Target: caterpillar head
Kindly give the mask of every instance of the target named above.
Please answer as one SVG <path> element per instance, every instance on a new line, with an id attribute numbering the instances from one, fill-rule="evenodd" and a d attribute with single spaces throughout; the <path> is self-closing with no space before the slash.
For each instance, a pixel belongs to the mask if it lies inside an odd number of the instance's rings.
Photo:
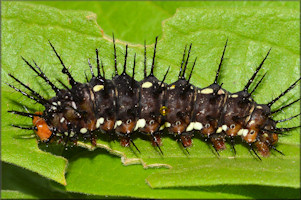
<path id="1" fill-rule="evenodd" d="M 52 134 L 52 132 L 46 122 L 43 118 L 38 116 L 34 116 L 33 119 L 33 124 L 36 128 L 35 131 L 35 133 L 39 138 L 42 142 L 47 142 L 50 137 Z M 36 112 L 35 114 L 40 115 L 44 114 L 41 112 Z"/>

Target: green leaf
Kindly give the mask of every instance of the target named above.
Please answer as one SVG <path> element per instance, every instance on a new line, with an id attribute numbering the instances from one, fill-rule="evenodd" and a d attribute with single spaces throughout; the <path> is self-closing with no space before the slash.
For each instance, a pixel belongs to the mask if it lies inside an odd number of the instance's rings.
<path id="1" fill-rule="evenodd" d="M 67 198 L 68 196 L 63 192 L 53 188 L 52 185 L 56 185 L 61 186 L 56 183 L 51 183 L 49 180 L 42 177 L 36 173 L 24 169 L 7 163 L 2 161 L 1 165 L 2 169 L 2 183 L 3 183 L 1 189 L 2 189 L 1 194 L 3 199 L 12 198 L 14 199 L 44 198 L 52 199 L 62 197 Z"/>
<path id="2" fill-rule="evenodd" d="M 261 198 L 260 193 L 248 192 L 248 187 L 260 192 L 261 187 L 267 190 L 294 191 L 299 187 L 300 140 L 298 130 L 291 131 L 288 136 L 280 137 L 277 148 L 285 153 L 284 157 L 275 153 L 261 162 L 257 161 L 248 151 L 248 147 L 240 142 L 236 147 L 238 154 L 234 159 L 230 147 L 221 153 L 221 159 L 216 158 L 210 147 L 198 137 L 195 138 L 193 147 L 189 149 L 190 155 L 186 154 L 172 137 L 164 137 L 162 149 L 165 156 L 160 155 L 145 137 L 134 139 L 142 154 L 135 153 L 135 149 L 123 148 L 116 142 L 98 141 L 99 147 L 107 149 L 110 153 L 121 156 L 123 164 L 142 163 L 144 167 L 164 166 L 172 169 L 143 169 L 140 165 L 123 167 L 118 160 L 100 150 L 92 152 L 85 150 L 63 152 L 53 144 L 49 148 L 38 147 L 35 139 L 24 139 L 23 137 L 33 133 L 12 128 L 9 124 L 30 124 L 30 120 L 23 117 L 13 116 L 5 112 L 12 109 L 25 110 L 21 105 L 26 105 L 32 112 L 44 109 L 17 93 L 12 93 L 12 89 L 2 83 L 2 160 L 23 167 L 62 184 L 67 184 L 66 190 L 85 194 L 161 198 L 185 197 L 224 198 L 246 197 Z M 227 37 L 229 41 L 220 81 L 224 88 L 231 92 L 240 91 L 271 46 L 273 50 L 265 63 L 262 74 L 268 70 L 266 78 L 256 92 L 254 99 L 263 104 L 280 94 L 299 76 L 300 50 L 299 9 L 281 8 L 273 9 L 248 6 L 233 8 L 213 7 L 178 9 L 175 15 L 162 23 L 163 32 L 159 42 L 155 74 L 161 80 L 167 68 L 172 67 L 167 79 L 168 83 L 175 82 L 185 43 L 193 43 L 191 57 L 199 57 L 192 78 L 192 83 L 199 87 L 204 87 L 212 83 L 220 58 Z M 85 82 L 84 72 L 88 73 L 87 58 L 95 58 L 94 48 L 99 48 L 108 79 L 113 72 L 113 52 L 111 36 L 107 36 L 96 22 L 96 15 L 90 12 L 64 11 L 43 6 L 19 2 L 3 2 L 2 7 L 2 80 L 18 86 L 6 74 L 11 73 L 46 97 L 51 97 L 55 94 L 25 65 L 20 56 L 29 60 L 34 59 L 54 83 L 57 78 L 67 83 L 66 78 L 60 71 L 62 67 L 47 43 L 48 38 L 53 44 L 70 70 L 76 80 Z M 135 52 L 138 54 L 137 79 L 141 80 L 143 76 L 143 39 L 141 42 L 131 39 L 139 44 L 129 44 L 129 66 L 132 66 L 132 59 Z M 123 54 L 126 41 L 120 41 L 124 33 L 115 32 L 117 43 L 118 65 L 120 72 L 123 64 Z M 277 115 L 274 119 L 281 119 L 300 113 L 300 106 L 294 105 Z M 294 89 L 273 107 L 274 108 L 298 98 L 300 94 L 298 89 Z M 284 128 L 298 125 L 298 118 L 283 124 Z M 150 66 L 153 45 L 148 45 L 148 66 Z M 238 192 L 240 187 L 245 188 L 245 192 Z M 70 163 L 67 169 L 67 160 L 59 155 L 66 157 Z M 82 144 L 85 148 L 89 148 L 89 144 Z M 165 188 L 152 190 L 149 186 L 156 188 Z M 299 193 L 293 192 L 296 198 Z M 101 14 L 97 19 L 103 19 Z M 128 67 L 128 74 L 132 70 Z M 64 174 L 67 174 L 65 183 Z M 224 184 L 228 186 L 223 190 Z M 92 59 L 94 66 L 96 61 Z M 270 192 L 270 196 L 275 194 Z"/>
<path id="3" fill-rule="evenodd" d="M 64 186 L 43 177 L 38 174 L 20 167 L 6 163 L 7 162 L 1 162 L 2 173 L 2 177 L 1 195 L 2 199 L 59 199 L 57 198 L 64 199 L 101 199 L 106 196 L 101 196 L 89 195 L 71 192 L 67 192 Z"/>
<path id="4" fill-rule="evenodd" d="M 5 199 L 32 199 L 36 197 L 30 195 L 24 194 L 18 191 L 8 190 L 2 190 L 1 193 L 2 198 Z"/>
<path id="5" fill-rule="evenodd" d="M 200 188 L 191 192 L 191 188 L 181 188 L 159 189 L 151 189 L 145 182 L 145 178 L 151 174 L 160 171 L 167 171 L 164 169 L 151 169 L 145 170 L 141 165 L 134 165 L 125 167 L 120 165 L 120 160 L 112 156 L 107 156 L 105 151 L 95 150 L 97 151 L 90 152 L 86 151 L 79 154 L 70 160 L 71 163 L 68 169 L 68 173 L 67 178 L 68 184 L 66 187 L 68 191 L 83 192 L 98 195 L 109 195 L 126 196 L 148 198 L 196 198 L 200 197 L 215 198 L 243 198 L 244 196 L 240 194 L 224 194 L 216 191 L 204 190 Z M 89 182 L 94 184 L 88 184 L 82 180 L 84 179 L 89 180 Z M 76 162 L 72 161 L 76 160 Z"/>

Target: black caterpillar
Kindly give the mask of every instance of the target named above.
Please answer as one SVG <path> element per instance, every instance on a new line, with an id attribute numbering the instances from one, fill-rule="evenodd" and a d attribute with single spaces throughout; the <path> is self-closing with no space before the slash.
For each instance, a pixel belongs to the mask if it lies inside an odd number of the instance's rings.
<path id="1" fill-rule="evenodd" d="M 131 137 L 134 132 L 138 132 L 150 135 L 153 145 L 158 147 L 162 154 L 160 147 L 162 143 L 161 134 L 165 128 L 175 136 L 185 149 L 192 144 L 192 136 L 197 133 L 206 137 L 210 141 L 217 152 L 225 148 L 225 140 L 229 138 L 235 154 L 234 137 L 239 136 L 247 143 L 255 154 L 260 159 L 254 148 L 263 156 L 269 156 L 271 148 L 282 154 L 275 146 L 278 140 L 278 135 L 299 127 L 281 128 L 275 127 L 278 123 L 292 119 L 300 115 L 300 113 L 287 119 L 275 121 L 270 116 L 301 100 L 296 100 L 275 110 L 271 111 L 271 106 L 283 96 L 296 86 L 300 78 L 296 81 L 286 90 L 267 104 L 258 104 L 252 99 L 251 95 L 263 80 L 265 74 L 250 92 L 249 88 L 270 53 L 269 51 L 245 86 L 243 90 L 235 93 L 231 93 L 222 88 L 222 84 L 218 83 L 219 76 L 227 45 L 227 41 L 224 47 L 214 82 L 209 87 L 199 88 L 191 84 L 190 81 L 197 58 L 196 57 L 187 80 L 185 76 L 192 45 L 190 44 L 188 51 L 186 45 L 183 55 L 178 80 L 171 84 L 164 83 L 169 70 L 165 73 L 162 81 L 158 80 L 154 75 L 157 42 L 158 36 L 155 43 L 150 74 L 146 73 L 146 46 L 144 46 L 144 79 L 138 83 L 134 78 L 136 61 L 136 53 L 134 57 L 133 76 L 126 74 L 128 51 L 128 46 L 126 46 L 123 71 L 119 76 L 117 68 L 117 59 L 115 41 L 113 35 L 115 71 L 115 75 L 112 80 L 106 79 L 103 65 L 99 58 L 98 52 L 96 48 L 97 75 L 94 74 L 91 63 L 89 62 L 92 78 L 85 83 L 80 83 L 74 80 L 53 45 L 49 43 L 63 67 L 62 72 L 67 75 L 71 88 L 59 81 L 63 88 L 59 88 L 49 80 L 36 63 L 33 65 L 22 57 L 27 65 L 52 88 L 57 95 L 50 99 L 46 99 L 11 74 L 8 75 L 25 88 L 31 93 L 26 93 L 12 85 L 7 84 L 12 88 L 28 98 L 44 106 L 45 110 L 41 112 L 30 113 L 13 110 L 7 111 L 18 115 L 33 118 L 33 127 L 12 126 L 22 129 L 34 130 L 40 140 L 46 143 L 57 140 L 64 141 L 65 146 L 70 142 L 76 144 L 77 141 L 82 139 L 91 141 L 92 145 L 96 145 L 97 134 L 101 131 L 118 137 L 122 146 L 127 146 L 131 144 L 139 151 Z"/>

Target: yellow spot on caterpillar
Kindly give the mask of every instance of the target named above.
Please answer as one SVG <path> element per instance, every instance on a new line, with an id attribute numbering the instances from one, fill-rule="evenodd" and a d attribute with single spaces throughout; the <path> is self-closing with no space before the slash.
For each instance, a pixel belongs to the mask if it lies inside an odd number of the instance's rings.
<path id="1" fill-rule="evenodd" d="M 104 85 L 96 85 L 93 87 L 93 91 L 96 92 L 97 92 L 104 89 Z"/>
<path id="2" fill-rule="evenodd" d="M 142 88 L 149 88 L 153 86 L 154 85 L 150 82 L 146 82 L 142 84 Z"/>
<path id="3" fill-rule="evenodd" d="M 201 93 L 204 94 L 209 94 L 213 93 L 213 89 L 211 88 L 208 88 L 201 90 Z"/>
<path id="4" fill-rule="evenodd" d="M 237 98 L 239 96 L 236 94 L 230 96 L 233 98 Z"/>
<path id="5" fill-rule="evenodd" d="M 169 87 L 170 90 L 175 89 L 175 85 L 173 85 Z"/>
<path id="6" fill-rule="evenodd" d="M 162 106 L 160 109 L 160 112 L 162 116 L 166 116 L 168 111 L 168 108 L 166 106 Z"/>

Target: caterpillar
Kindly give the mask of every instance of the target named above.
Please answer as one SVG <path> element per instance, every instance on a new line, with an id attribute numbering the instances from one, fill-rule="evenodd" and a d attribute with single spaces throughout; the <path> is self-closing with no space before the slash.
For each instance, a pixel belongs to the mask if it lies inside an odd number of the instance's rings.
<path id="1" fill-rule="evenodd" d="M 41 78 L 47 83 L 57 96 L 47 99 L 11 74 L 8 75 L 30 92 L 25 92 L 11 84 L 5 83 L 10 87 L 30 99 L 44 106 L 44 110 L 33 113 L 11 110 L 7 112 L 31 118 L 33 126 L 27 127 L 11 124 L 18 129 L 33 130 L 41 142 L 46 143 L 57 141 L 63 142 L 66 148 L 69 143 L 75 144 L 80 140 L 90 140 L 92 145 L 96 145 L 96 140 L 99 133 L 106 133 L 113 139 L 118 138 L 122 146 L 126 147 L 132 145 L 140 152 L 131 137 L 135 132 L 149 135 L 152 145 L 158 148 L 161 152 L 162 139 L 161 135 L 164 131 L 173 134 L 187 152 L 187 148 L 192 145 L 192 138 L 196 133 L 204 136 L 211 144 L 217 153 L 226 148 L 225 144 L 228 139 L 235 155 L 236 154 L 234 137 L 240 137 L 248 144 L 251 151 L 261 160 L 257 152 L 265 157 L 269 156 L 272 149 L 284 155 L 281 151 L 277 150 L 278 135 L 299 127 L 277 128 L 277 124 L 298 117 L 300 113 L 289 118 L 280 120 L 273 120 L 272 115 L 301 100 L 299 98 L 275 110 L 271 109 L 272 105 L 296 86 L 300 80 L 300 78 L 290 85 L 286 90 L 266 104 L 256 103 L 251 96 L 263 80 L 266 74 L 265 73 L 250 91 L 250 87 L 271 51 L 270 49 L 244 87 L 242 91 L 232 93 L 222 88 L 223 84 L 218 82 L 228 41 L 226 41 L 213 83 L 206 87 L 202 88 L 192 85 L 190 81 L 197 59 L 195 57 L 190 74 L 186 74 L 192 45 L 185 46 L 181 62 L 177 81 L 170 84 L 164 83 L 170 68 L 168 68 L 162 80 L 158 80 L 154 73 L 158 37 L 156 37 L 154 48 L 150 73 L 147 73 L 146 47 L 144 43 L 144 79 L 138 82 L 135 78 L 136 54 L 134 56 L 132 76 L 127 73 L 128 45 L 126 45 L 122 74 L 118 74 L 115 39 L 113 34 L 114 65 L 115 73 L 111 80 L 106 78 L 103 64 L 99 57 L 98 48 L 96 52 L 97 74 L 94 73 L 92 64 L 88 61 L 92 78 L 89 80 L 86 75 L 87 83 L 80 83 L 73 78 L 53 44 L 49 41 L 51 47 L 63 68 L 61 72 L 67 76 L 71 88 L 58 79 L 62 89 L 52 83 L 36 63 L 31 63 L 22 57 L 25 63 Z"/>

